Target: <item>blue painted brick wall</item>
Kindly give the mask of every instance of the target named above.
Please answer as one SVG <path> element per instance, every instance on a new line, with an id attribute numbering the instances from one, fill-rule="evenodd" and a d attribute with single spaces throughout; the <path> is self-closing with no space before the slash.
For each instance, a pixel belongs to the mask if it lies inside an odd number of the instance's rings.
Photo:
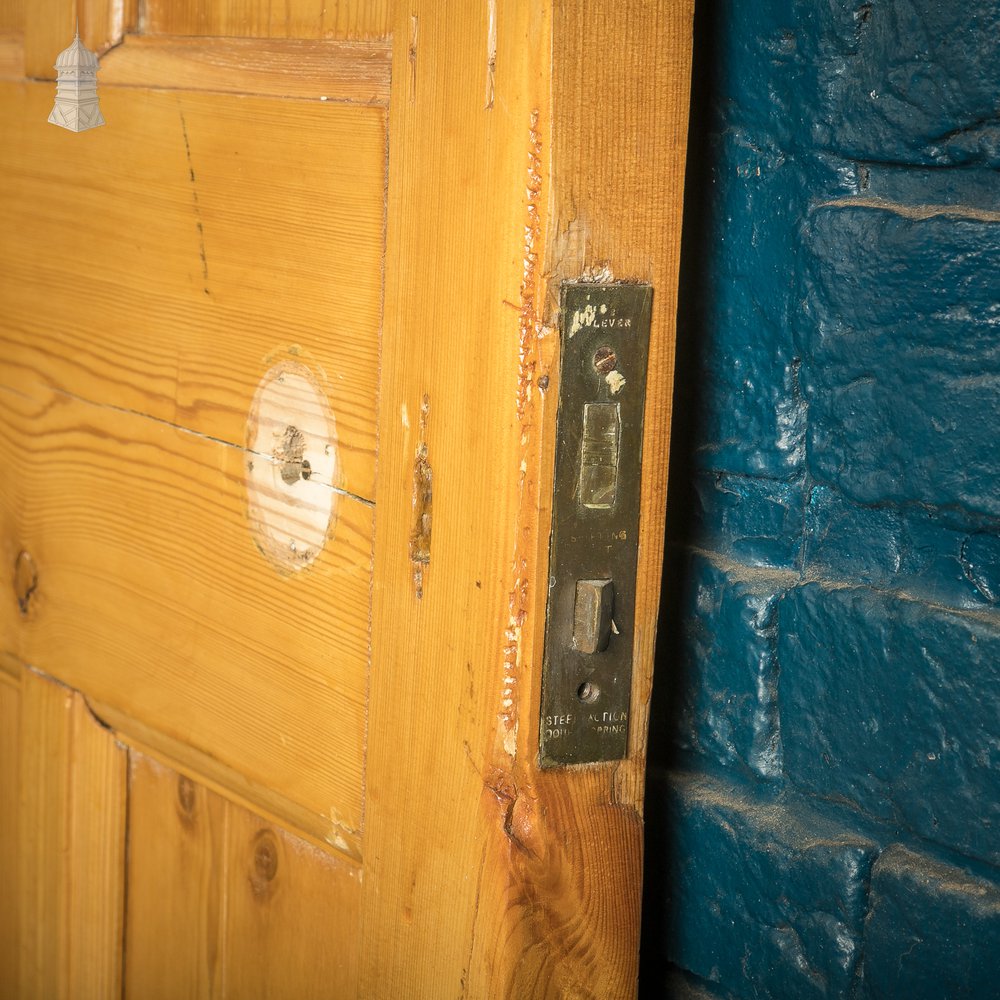
<path id="1" fill-rule="evenodd" d="M 641 981 L 647 996 L 718 998 L 1000 998 L 1000 57 L 1000 6 L 993 0 L 698 0 L 696 63 L 684 239 L 668 540 L 647 794 L 647 884 Z"/>

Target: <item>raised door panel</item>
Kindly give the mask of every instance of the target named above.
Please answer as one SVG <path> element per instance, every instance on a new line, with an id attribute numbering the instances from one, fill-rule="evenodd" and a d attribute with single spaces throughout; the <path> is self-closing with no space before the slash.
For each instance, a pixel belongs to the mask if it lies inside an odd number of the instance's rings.
<path id="1" fill-rule="evenodd" d="M 361 880 L 359 866 L 334 855 L 223 798 L 206 787 L 134 750 L 130 755 L 130 815 L 127 889 L 129 901 L 125 943 L 125 995 L 140 1000 L 224 997 L 253 998 L 294 997 L 300 1000 L 355 996 Z"/>
<path id="2" fill-rule="evenodd" d="M 326 100 L 179 90 L 134 87 L 123 70 L 119 82 L 99 91 L 107 127 L 76 135 L 48 124 L 52 86 L 5 83 L 0 91 L 0 127 L 11 140 L 0 145 L 0 207 L 8 223 L 0 233 L 0 325 L 3 488 L 0 492 L 5 549 L 11 564 L 25 552 L 37 581 L 23 609 L 6 605 L 3 650 L 85 692 L 106 719 L 139 740 L 191 761 L 242 797 L 356 857 L 360 849 L 369 644 L 377 388 L 385 214 L 386 109 L 333 93 Z M 275 90 L 274 72 L 292 66 L 288 52 L 260 56 L 262 88 Z M 384 95 L 388 68 L 366 70 Z"/>

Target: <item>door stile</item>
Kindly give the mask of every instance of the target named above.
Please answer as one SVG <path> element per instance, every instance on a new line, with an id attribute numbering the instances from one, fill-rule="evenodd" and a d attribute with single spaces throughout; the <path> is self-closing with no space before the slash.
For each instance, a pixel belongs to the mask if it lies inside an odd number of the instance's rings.
<path id="1" fill-rule="evenodd" d="M 691 3 L 616 4 L 564 0 L 549 5 L 468 5 L 410 4 L 397 8 L 391 109 L 386 307 L 383 335 L 365 845 L 366 887 L 361 996 L 631 996 L 637 975 L 646 726 L 662 554 L 679 233 L 690 64 Z M 645 431 L 630 744 L 627 761 L 542 771 L 536 765 L 558 371 L 556 331 L 559 282 L 583 277 L 652 282 L 654 307 Z"/>

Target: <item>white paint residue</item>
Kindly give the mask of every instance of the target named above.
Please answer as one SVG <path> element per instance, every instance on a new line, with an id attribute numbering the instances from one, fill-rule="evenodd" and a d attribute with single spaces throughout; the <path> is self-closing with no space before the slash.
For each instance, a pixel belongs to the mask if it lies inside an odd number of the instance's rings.
<path id="1" fill-rule="evenodd" d="M 246 481 L 250 527 L 259 549 L 274 564 L 285 570 L 301 570 L 318 557 L 335 522 L 339 496 L 334 487 L 341 485 L 335 421 L 325 395 L 310 369 L 296 362 L 282 361 L 269 370 L 260 383 L 252 401 L 247 427 Z"/>
<path id="2" fill-rule="evenodd" d="M 622 374 L 617 370 L 613 370 L 606 375 L 606 381 L 612 395 L 617 395 L 626 384 L 626 380 Z"/>
<path id="3" fill-rule="evenodd" d="M 492 109 L 495 99 L 495 72 L 497 56 L 497 21 L 496 0 L 487 0 L 488 29 L 487 42 L 487 76 L 485 106 L 487 110 Z"/>
<path id="4" fill-rule="evenodd" d="M 589 304 L 582 309 L 574 311 L 568 336 L 572 337 L 583 328 L 594 323 L 597 317 L 597 311 L 593 304 Z"/>
<path id="5" fill-rule="evenodd" d="M 503 741 L 505 752 L 512 758 L 516 756 L 517 734 L 517 721 L 515 720 L 512 728 L 508 729 L 504 732 Z"/>
<path id="6" fill-rule="evenodd" d="M 410 424 L 408 414 L 408 409 L 404 401 L 401 405 L 401 422 L 404 429 L 409 430 L 410 428 Z"/>

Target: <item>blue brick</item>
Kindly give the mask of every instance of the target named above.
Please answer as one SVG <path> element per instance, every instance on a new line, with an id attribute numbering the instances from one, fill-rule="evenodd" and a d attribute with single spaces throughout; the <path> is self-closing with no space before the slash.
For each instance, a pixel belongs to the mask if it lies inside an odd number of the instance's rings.
<path id="1" fill-rule="evenodd" d="M 898 847 L 887 850 L 874 865 L 871 887 L 871 909 L 865 928 L 863 970 L 864 996 L 876 1000 L 899 997 L 909 1000 L 938 1000 L 965 997 L 975 1000 L 999 1000 L 1000 991 L 1000 886 L 996 883 Z"/>
<path id="2" fill-rule="evenodd" d="M 699 444 L 695 457 L 700 468 L 787 479 L 801 471 L 804 458 L 806 409 L 798 388 L 797 350 L 787 334 L 790 314 L 801 293 L 796 262 L 801 253 L 797 222 L 810 198 L 802 173 L 784 154 L 769 135 L 732 128 L 713 140 L 711 175 L 706 182 L 714 194 L 710 217 L 699 223 L 712 236 L 707 258 L 687 262 L 686 281 L 692 291 L 679 320 L 682 331 L 696 329 L 697 343 L 696 371 L 679 384 L 679 408 L 694 423 Z"/>
<path id="3" fill-rule="evenodd" d="M 994 166 L 1000 164 L 1000 130 L 995 97 L 1000 88 L 1000 63 L 997 59 L 996 40 L 1000 33 L 1000 10 L 992 0 L 966 0 L 960 4 L 926 0 L 835 0 L 825 6 L 803 1 L 800 11 L 820 14 L 811 27 L 819 48 L 814 88 L 807 88 L 816 101 L 812 139 L 817 145 L 861 159 L 903 163 L 949 165 L 973 162 Z"/>
<path id="4" fill-rule="evenodd" d="M 791 569 L 798 566 L 803 518 L 804 490 L 802 481 L 786 482 L 723 473 L 703 474 L 691 476 L 690 487 L 695 497 L 688 541 L 697 547 L 712 550 L 752 566 Z"/>
<path id="5" fill-rule="evenodd" d="M 709 93 L 716 103 L 704 112 L 717 132 L 732 124 L 753 129 L 774 129 L 777 140 L 785 149 L 797 135 L 796 104 L 805 69 L 801 42 L 809 40 L 796 32 L 796 0 L 763 0 L 751 6 L 738 0 L 716 0 L 699 8 L 696 32 L 705 49 L 711 51 L 713 57 L 697 66 L 702 78 L 695 81 L 695 93 Z M 719 119 L 725 121 L 721 129 L 717 127 Z"/>
<path id="6" fill-rule="evenodd" d="M 806 512 L 806 534 L 803 570 L 805 574 L 850 579 L 884 587 L 893 583 L 901 564 L 902 536 L 902 515 L 898 509 L 861 507 L 847 501 L 831 488 L 817 487 L 812 490 Z"/>
<path id="7" fill-rule="evenodd" d="M 870 162 L 856 166 L 851 194 L 906 205 L 954 206 L 967 213 L 969 209 L 991 212 L 997 208 L 998 180 L 996 171 L 979 167 L 956 167 L 944 170 L 938 168 L 928 169 Z"/>
<path id="8" fill-rule="evenodd" d="M 863 588 L 828 589 L 815 583 L 793 589 L 782 599 L 778 619 L 779 705 L 786 776 L 797 786 L 825 798 L 858 804 L 868 815 L 893 825 L 902 834 L 913 833 L 993 864 L 1000 862 L 1000 617 L 996 612 L 958 613 Z"/>
<path id="9" fill-rule="evenodd" d="M 760 802 L 731 786 L 702 777 L 674 774 L 669 782 L 655 779 L 646 802 L 672 840 L 671 857 L 663 875 L 666 897 L 662 899 L 665 949 L 668 959 L 740 996 L 781 999 L 845 996 L 853 980 L 859 959 L 866 885 L 875 852 L 874 844 L 822 821 L 819 817 L 775 803 Z"/>
<path id="10" fill-rule="evenodd" d="M 915 503 L 956 507 L 991 516 L 1000 515 L 1000 455 L 991 418 L 1000 390 L 1000 341 L 995 334 L 1000 317 L 996 275 L 1000 269 L 1000 225 L 948 217 L 917 220 L 866 207 L 816 210 L 807 229 L 811 258 L 808 280 L 808 306 L 812 325 L 802 365 L 802 386 L 809 408 L 809 467 L 819 482 L 832 485 L 859 503 Z"/>
<path id="11" fill-rule="evenodd" d="M 884 506 L 866 507 L 853 503 L 828 487 L 814 487 L 806 507 L 803 576 L 864 583 L 875 587 L 897 589 L 929 601 L 958 608 L 978 608 L 994 606 L 1000 602 L 1000 527 L 990 520 L 962 517 L 953 511 L 946 515 L 917 507 Z"/>
<path id="12" fill-rule="evenodd" d="M 675 707 L 674 741 L 682 750 L 702 754 L 721 764 L 749 770 L 764 778 L 781 776 L 781 748 L 777 716 L 776 622 L 778 601 L 788 581 L 773 575 L 736 577 L 704 558 L 695 557 L 688 568 L 683 601 L 681 656 L 672 673 L 678 692 Z"/>

